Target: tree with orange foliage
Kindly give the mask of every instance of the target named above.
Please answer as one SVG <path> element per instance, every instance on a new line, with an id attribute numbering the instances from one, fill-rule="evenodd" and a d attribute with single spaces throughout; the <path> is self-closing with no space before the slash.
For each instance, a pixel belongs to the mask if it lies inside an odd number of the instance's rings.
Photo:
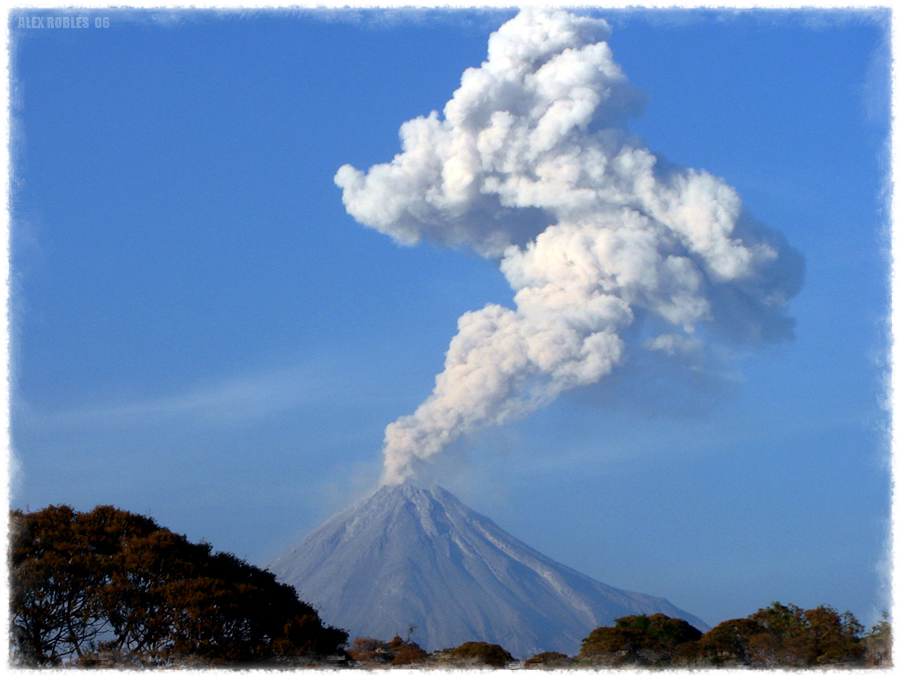
<path id="1" fill-rule="evenodd" d="M 278 583 L 273 575 L 225 553 L 213 553 L 209 544 L 194 544 L 155 523 L 152 519 L 103 505 L 88 513 L 79 513 L 67 506 L 56 506 L 33 513 L 12 512 L 11 580 L 14 653 L 19 662 L 28 665 L 53 665 L 65 662 L 95 663 L 104 654 L 114 662 L 134 660 L 157 663 L 188 657 L 219 663 L 242 663 L 282 657 L 339 655 L 347 632 L 324 625 L 313 608 L 299 600 L 293 587 Z"/>
<path id="2" fill-rule="evenodd" d="M 831 607 L 823 606 L 810 610 L 804 610 L 793 605 L 784 605 L 777 602 L 759 611 L 748 617 L 764 629 L 748 639 L 747 648 L 750 663 L 763 666 L 796 667 L 830 665 L 860 661 L 863 651 L 861 626 L 851 613 L 840 614 Z"/>
<path id="3" fill-rule="evenodd" d="M 809 610 L 776 602 L 746 618 L 727 620 L 717 625 L 688 648 L 680 650 L 674 662 L 684 665 L 727 665 L 775 668 L 794 668 L 835 665 L 862 665 L 864 650 L 861 625 L 850 612 L 840 614 L 831 607 L 823 606 Z"/>

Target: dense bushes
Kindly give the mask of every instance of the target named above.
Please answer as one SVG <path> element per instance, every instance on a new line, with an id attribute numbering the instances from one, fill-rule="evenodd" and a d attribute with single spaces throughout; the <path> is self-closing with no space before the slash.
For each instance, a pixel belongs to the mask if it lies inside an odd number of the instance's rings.
<path id="1" fill-rule="evenodd" d="M 596 629 L 582 641 L 582 647 L 579 653 L 579 660 L 600 666 L 616 666 L 629 664 L 646 665 L 671 661 L 680 645 L 697 640 L 702 636 L 701 632 L 682 619 L 674 619 L 659 613 L 650 616 L 642 615 L 633 615 L 617 619 L 613 627 L 601 627 Z"/>
<path id="2" fill-rule="evenodd" d="M 722 622 L 702 637 L 691 651 L 682 654 L 684 661 L 705 662 L 715 665 L 745 665 L 761 667 L 800 667 L 842 665 L 863 665 L 865 647 L 862 637 L 862 627 L 850 613 L 839 614 L 832 608 L 823 606 L 810 610 L 804 610 L 792 605 L 783 605 L 777 602 L 745 618 Z"/>
<path id="3" fill-rule="evenodd" d="M 410 639 L 406 640 L 402 640 L 398 635 L 388 645 L 393 652 L 394 657 L 390 664 L 395 666 L 414 665 L 424 663 L 428 658 L 428 653 L 417 644 Z"/>
<path id="4" fill-rule="evenodd" d="M 880 665 L 889 663 L 890 626 L 884 621 L 863 639 L 861 626 L 850 613 L 839 614 L 832 608 L 825 606 L 810 610 L 776 603 L 745 618 L 724 621 L 704 635 L 683 621 L 660 615 L 622 617 L 613 627 L 596 629 L 583 641 L 579 661 L 593 665 L 614 666 L 629 665 L 740 666 L 789 668 L 846 665 Z"/>
<path id="5" fill-rule="evenodd" d="M 420 664 L 428 660 L 428 654 L 417 644 L 410 639 L 405 640 L 396 635 L 389 643 L 369 638 L 356 638 L 348 649 L 348 653 L 355 662 L 368 666 L 377 665 L 384 665 L 399 666 Z"/>
<path id="6" fill-rule="evenodd" d="M 64 505 L 33 513 L 11 512 L 12 538 L 10 554 L 12 627 L 14 658 L 25 665 L 50 665 L 75 661 L 83 665 L 135 661 L 154 663 L 190 658 L 205 662 L 238 663 L 276 658 L 340 655 L 347 632 L 323 625 L 314 609 L 299 600 L 293 588 L 277 582 L 274 576 L 225 553 L 213 553 L 209 544 L 194 544 L 158 525 L 152 519 L 105 506 L 81 514 Z"/>
<path id="7" fill-rule="evenodd" d="M 724 621 L 705 634 L 696 642 L 690 643 L 682 648 L 679 654 L 682 661 L 693 662 L 708 661 L 711 665 L 734 664 L 745 664 L 750 662 L 748 642 L 763 631 L 762 627 L 753 620 L 744 618 Z"/>
<path id="8" fill-rule="evenodd" d="M 436 654 L 437 659 L 440 663 L 448 665 L 477 666 L 487 666 L 501 669 L 514 660 L 510 653 L 497 644 L 470 641 L 452 649 L 444 650 Z"/>
<path id="9" fill-rule="evenodd" d="M 526 669 L 604 668 L 644 666 L 693 669 L 723 667 L 784 668 L 889 666 L 891 662 L 891 628 L 886 617 L 865 635 L 859 623 L 849 612 L 841 614 L 827 606 L 806 610 L 777 602 L 744 618 L 724 621 L 704 634 L 683 620 L 661 614 L 624 616 L 616 620 L 614 626 L 597 628 L 582 640 L 581 650 L 574 658 L 557 652 L 544 652 L 530 657 L 521 664 Z M 418 664 L 444 668 L 483 667 L 503 668 L 514 664 L 514 658 L 499 645 L 482 642 L 467 642 L 459 646 L 427 654 L 420 650 Z M 398 646 L 405 644 L 398 636 L 390 643 L 358 639 L 351 648 L 351 655 L 365 667 L 401 665 L 394 655 Z"/>

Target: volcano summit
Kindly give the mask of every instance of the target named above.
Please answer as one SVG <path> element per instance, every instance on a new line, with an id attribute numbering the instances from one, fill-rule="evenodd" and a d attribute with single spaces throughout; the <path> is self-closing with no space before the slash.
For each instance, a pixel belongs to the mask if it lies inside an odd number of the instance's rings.
<path id="1" fill-rule="evenodd" d="M 414 639 L 428 651 L 455 646 L 472 639 L 500 644 L 518 658 L 544 651 L 577 652 L 583 639 L 597 626 L 609 625 L 623 615 L 658 612 L 684 619 L 703 631 L 709 628 L 701 620 L 673 606 L 665 599 L 613 588 L 552 560 L 524 544 L 438 486 L 429 490 L 405 484 L 384 487 L 333 516 L 295 547 L 275 559 L 268 567 L 283 582 L 294 586 L 303 599 L 314 604 L 325 621 L 349 631 L 351 635 L 387 639 L 415 628 Z"/>

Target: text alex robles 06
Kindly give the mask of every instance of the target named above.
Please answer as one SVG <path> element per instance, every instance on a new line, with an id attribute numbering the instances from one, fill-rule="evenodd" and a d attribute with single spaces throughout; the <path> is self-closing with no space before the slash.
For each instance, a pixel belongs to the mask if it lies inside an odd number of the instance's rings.
<path id="1" fill-rule="evenodd" d="M 18 28 L 32 29 L 51 28 L 74 28 L 78 29 L 91 27 L 91 22 L 89 18 L 85 16 L 73 17 L 63 16 L 65 17 L 18 17 Z M 95 28 L 108 28 L 110 25 L 109 17 L 95 17 L 93 24 Z"/>

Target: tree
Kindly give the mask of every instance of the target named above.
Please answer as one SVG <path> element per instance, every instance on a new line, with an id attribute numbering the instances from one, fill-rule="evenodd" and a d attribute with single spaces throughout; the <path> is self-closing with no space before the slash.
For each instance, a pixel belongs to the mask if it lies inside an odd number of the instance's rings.
<path id="1" fill-rule="evenodd" d="M 650 615 L 630 615 L 617 619 L 613 627 L 599 627 L 583 640 L 578 659 L 597 665 L 611 666 L 630 664 L 650 665 L 669 661 L 674 657 L 680 645 L 698 640 L 703 634 L 684 620 L 671 618 L 661 613 Z"/>
<path id="2" fill-rule="evenodd" d="M 738 665 L 745 665 L 749 663 L 748 646 L 750 639 L 765 630 L 755 621 L 745 618 L 728 620 L 719 624 L 705 634 L 694 644 L 692 649 L 682 649 L 677 658 L 678 662 L 685 661 L 692 662 L 707 659 L 714 665 L 722 665 L 732 663 Z"/>
<path id="3" fill-rule="evenodd" d="M 776 668 L 794 668 L 816 666 L 861 664 L 864 646 L 861 638 L 862 628 L 850 612 L 840 614 L 831 607 L 823 606 L 810 610 L 776 602 L 746 618 L 729 620 L 719 624 L 708 632 L 690 648 L 680 650 L 674 660 L 679 663 L 697 665 L 708 663 L 714 665 L 737 665 Z"/>
<path id="4" fill-rule="evenodd" d="M 796 667 L 809 664 L 813 655 L 814 645 L 807 626 L 803 610 L 793 605 L 783 605 L 775 601 L 769 607 L 759 610 L 748 618 L 761 626 L 762 630 L 750 637 L 747 644 L 747 651 L 750 663 L 767 667 L 787 666 Z"/>
<path id="5" fill-rule="evenodd" d="M 750 663 L 764 666 L 797 667 L 857 662 L 862 655 L 861 626 L 850 612 L 839 614 L 832 608 L 824 605 L 812 610 L 804 610 L 793 605 L 783 605 L 775 601 L 769 607 L 759 610 L 748 618 L 761 626 L 763 630 L 748 639 L 747 650 Z"/>
<path id="6" fill-rule="evenodd" d="M 421 664 L 425 662 L 428 658 L 428 653 L 424 650 L 416 643 L 411 640 L 411 636 L 413 632 L 413 627 L 411 626 L 406 639 L 402 639 L 399 635 L 394 637 L 388 645 L 393 654 L 391 665 L 395 666 Z"/>
<path id="7" fill-rule="evenodd" d="M 645 665 L 656 662 L 662 659 L 662 653 L 655 640 L 641 630 L 631 628 L 609 627 L 598 627 L 582 642 L 582 646 L 578 656 L 580 660 L 599 666 L 617 666 L 629 664 L 638 664 Z"/>
<path id="8" fill-rule="evenodd" d="M 38 513 L 25 516 L 19 512 L 12 513 L 11 578 L 11 598 L 13 617 L 13 638 L 23 659 L 36 665 L 55 664 L 64 658 L 83 656 L 85 649 L 102 635 L 107 625 L 103 610 L 103 599 L 97 591 L 108 577 L 109 542 L 102 537 L 92 536 L 97 529 L 95 519 L 88 519 L 66 506 L 48 508 Z M 137 522 L 133 525 L 138 528 L 145 523 Z"/>
<path id="9" fill-rule="evenodd" d="M 862 638 L 863 627 L 850 612 L 839 613 L 829 606 L 822 606 L 804 612 L 813 647 L 811 653 L 810 665 L 827 665 L 861 661 L 864 650 Z"/>
<path id="10" fill-rule="evenodd" d="M 514 660 L 511 654 L 497 644 L 482 642 L 470 641 L 451 649 L 445 650 L 439 653 L 439 660 L 467 664 L 484 665 L 496 668 L 502 668 Z"/>
<path id="11" fill-rule="evenodd" d="M 643 615 L 633 615 L 620 618 L 615 621 L 616 628 L 630 628 L 642 631 L 655 640 L 667 656 L 671 658 L 680 645 L 698 640 L 703 634 L 685 620 L 669 617 L 661 613 L 657 613 L 649 616 Z"/>
<path id="12" fill-rule="evenodd" d="M 340 654 L 347 632 L 324 625 L 313 608 L 299 600 L 293 587 L 278 583 L 273 575 L 225 553 L 213 553 L 209 544 L 196 544 L 156 524 L 153 519 L 102 505 L 87 513 L 78 513 L 67 506 L 56 506 L 34 513 L 12 512 L 11 578 L 14 649 L 19 660 L 26 664 L 44 665 L 76 660 L 89 664 L 105 653 L 115 659 L 163 660 L 191 656 L 211 662 L 238 663 L 272 658 Z"/>
<path id="13" fill-rule="evenodd" d="M 887 614 L 883 612 L 881 620 L 870 629 L 863 639 L 866 664 L 873 666 L 888 666 L 892 665 L 892 635 L 891 624 L 889 623 Z"/>

